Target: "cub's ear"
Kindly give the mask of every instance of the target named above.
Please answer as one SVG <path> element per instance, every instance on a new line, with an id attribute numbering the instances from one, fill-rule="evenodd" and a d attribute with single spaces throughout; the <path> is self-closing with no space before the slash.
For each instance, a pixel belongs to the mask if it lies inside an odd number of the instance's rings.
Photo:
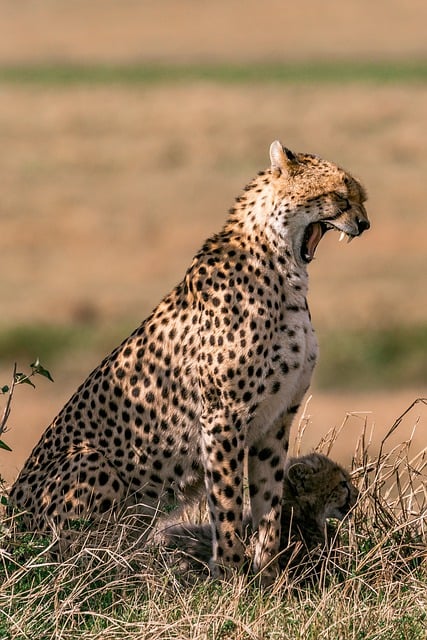
<path id="1" fill-rule="evenodd" d="M 277 140 L 270 145 L 270 152 L 271 170 L 277 177 L 283 174 L 288 174 L 295 171 L 295 168 L 299 165 L 298 160 L 295 154 L 283 145 Z"/>
<path id="2" fill-rule="evenodd" d="M 303 490 L 308 481 L 313 474 L 312 468 L 304 462 L 300 461 L 290 465 L 287 471 L 287 476 L 290 483 L 294 486 L 296 490 Z"/>

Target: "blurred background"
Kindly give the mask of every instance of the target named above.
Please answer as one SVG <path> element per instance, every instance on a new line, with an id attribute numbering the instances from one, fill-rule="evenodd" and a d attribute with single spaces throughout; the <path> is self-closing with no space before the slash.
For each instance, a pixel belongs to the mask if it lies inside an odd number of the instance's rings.
<path id="1" fill-rule="evenodd" d="M 56 381 L 36 379 L 37 389 L 17 387 L 5 440 L 14 452 L 0 452 L 0 474 L 11 481 L 48 423 L 91 369 L 136 326 L 181 277 L 206 236 L 219 229 L 234 198 L 258 170 L 268 167 L 268 145 L 277 138 L 293 150 L 315 153 L 340 164 L 361 179 L 367 189 L 371 231 L 350 245 L 338 242 L 338 234 L 329 234 L 321 243 L 311 267 L 310 306 L 320 342 L 320 360 L 301 424 L 307 425 L 302 448 L 308 451 L 330 429 L 344 424 L 335 456 L 347 462 L 364 428 L 375 446 L 416 397 L 427 396 L 427 183 L 427 4 L 420 0 L 366 0 L 285 2 L 281 0 L 217 0 L 213 3 L 190 0 L 83 0 L 0 1 L 0 176 L 0 386 L 9 383 L 14 361 L 22 372 L 38 357 Z M 414 448 L 426 446 L 427 408 L 419 402 L 395 433 L 398 443 L 410 435 L 415 425 Z"/>

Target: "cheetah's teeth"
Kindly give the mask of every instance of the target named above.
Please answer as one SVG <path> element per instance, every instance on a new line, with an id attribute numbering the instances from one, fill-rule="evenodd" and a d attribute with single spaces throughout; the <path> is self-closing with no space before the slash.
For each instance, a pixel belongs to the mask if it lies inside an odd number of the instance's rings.
<path id="1" fill-rule="evenodd" d="M 341 242 L 345 237 L 346 236 L 345 232 L 342 231 L 339 238 L 339 242 Z"/>
<path id="2" fill-rule="evenodd" d="M 353 240 L 355 236 L 349 235 L 347 239 L 347 244 L 349 243 Z"/>

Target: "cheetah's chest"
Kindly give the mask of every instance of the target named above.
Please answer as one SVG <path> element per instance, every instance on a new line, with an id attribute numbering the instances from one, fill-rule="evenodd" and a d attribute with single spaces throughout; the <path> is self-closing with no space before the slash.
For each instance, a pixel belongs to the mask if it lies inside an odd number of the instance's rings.
<path id="1" fill-rule="evenodd" d="M 308 313 L 302 312 L 296 316 L 293 322 L 287 323 L 287 328 L 280 337 L 280 349 L 276 350 L 270 361 L 270 366 L 267 379 L 267 393 L 259 405 L 255 418 L 251 427 L 251 440 L 256 439 L 268 430 L 271 424 L 287 412 L 295 412 L 310 384 L 312 373 L 317 360 L 318 346 L 316 336 Z"/>

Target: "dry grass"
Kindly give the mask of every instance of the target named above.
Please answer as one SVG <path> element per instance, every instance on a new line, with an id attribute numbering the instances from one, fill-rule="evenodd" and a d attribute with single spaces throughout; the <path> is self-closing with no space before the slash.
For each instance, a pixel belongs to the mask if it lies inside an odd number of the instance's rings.
<path id="1" fill-rule="evenodd" d="M 3 582 L 0 592 L 0 638 L 87 639 L 210 639 L 321 638 L 397 640 L 423 637 L 426 621 L 425 606 L 427 595 L 426 553 L 427 495 L 427 458 L 425 450 L 412 457 L 411 439 L 389 448 L 390 437 L 398 432 L 403 418 L 413 415 L 416 405 L 427 403 L 427 399 L 418 399 L 397 419 L 384 438 L 378 455 L 370 454 L 370 437 L 365 421 L 353 458 L 353 478 L 359 485 L 361 496 L 352 518 L 338 526 L 339 548 L 326 563 L 318 584 L 313 586 L 297 577 L 291 581 L 284 572 L 269 592 L 262 592 L 253 581 L 238 576 L 229 584 L 221 584 L 200 579 L 184 580 L 165 553 L 130 543 L 126 527 L 115 526 L 113 537 L 107 528 L 95 544 L 90 538 L 69 560 L 55 563 L 48 559 L 44 543 L 26 536 L 15 549 L 8 536 L 7 522 L 3 526 L 3 547 L 1 553 Z M 339 430 L 333 430 L 319 442 L 318 449 L 332 457 Z M 306 422 L 303 417 L 295 447 L 301 446 Z"/>

